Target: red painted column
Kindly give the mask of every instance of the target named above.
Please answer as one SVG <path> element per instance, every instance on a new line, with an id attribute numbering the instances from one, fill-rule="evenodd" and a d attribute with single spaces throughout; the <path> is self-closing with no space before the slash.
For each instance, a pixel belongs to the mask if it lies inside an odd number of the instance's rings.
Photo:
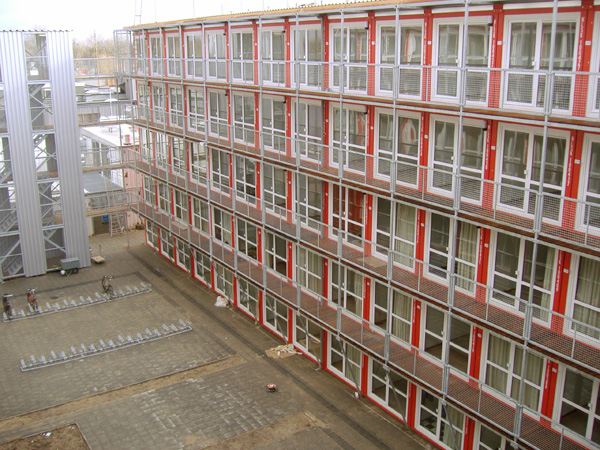
<path id="1" fill-rule="evenodd" d="M 374 135 L 375 113 L 375 107 L 370 104 L 367 108 L 366 123 L 367 121 L 366 139 L 367 137 L 366 148 L 366 180 L 374 180 L 374 157 L 375 159 L 374 144 L 375 137 Z"/>
<path id="2" fill-rule="evenodd" d="M 363 396 L 368 397 L 369 373 L 369 357 L 365 354 L 361 352 L 361 367 L 360 388 L 360 392 Z"/>
<path id="3" fill-rule="evenodd" d="M 484 228 L 480 228 L 479 247 L 478 255 L 477 278 L 476 293 L 476 299 L 485 304 L 487 300 L 487 287 L 486 289 L 487 281 L 488 269 L 490 254 L 489 250 L 491 237 L 491 230 Z"/>
<path id="4" fill-rule="evenodd" d="M 580 177 L 581 161 L 581 156 L 583 151 L 584 131 L 571 130 L 570 135 L 567 152 L 566 175 L 566 181 L 563 195 L 565 198 L 563 208 L 561 228 L 571 230 L 575 229 L 575 220 L 577 213 L 577 208 L 578 186 Z M 573 198 L 574 201 L 568 200 Z"/>
<path id="5" fill-rule="evenodd" d="M 367 79 L 367 96 L 374 96 L 375 92 L 376 66 L 375 68 L 376 60 L 376 31 L 375 12 L 368 12 L 368 30 L 367 35 L 368 43 L 367 64 L 368 62 Z"/>
<path id="6" fill-rule="evenodd" d="M 572 267 L 572 254 L 561 250 L 558 253 L 557 273 L 554 288 L 554 300 L 552 306 L 552 312 L 558 314 L 552 314 L 551 323 L 551 327 L 552 331 L 562 334 L 564 324 L 564 320 L 561 316 L 566 314 L 567 294 L 570 274 Z"/>
<path id="7" fill-rule="evenodd" d="M 288 158 L 292 158 L 292 121 L 291 117 L 292 113 L 292 97 L 287 96 L 284 98 L 286 115 L 285 136 L 286 134 L 285 147 L 286 155 Z"/>
<path id="8" fill-rule="evenodd" d="M 321 161 L 324 167 L 329 167 L 330 155 L 329 149 L 330 141 L 330 103 L 327 99 L 322 102 L 323 106 L 323 154 L 322 156 L 323 160 Z"/>
<path id="9" fill-rule="evenodd" d="M 490 74 L 489 87 L 488 106 L 492 108 L 498 108 L 500 104 L 502 73 L 499 69 L 502 67 L 502 62 L 503 50 L 502 46 L 504 42 L 504 13 L 502 4 L 494 4 L 492 34 L 492 45 L 490 57 L 490 66 L 491 70 Z"/>
<path id="10" fill-rule="evenodd" d="M 558 398 L 556 388 L 558 373 L 558 363 L 549 360 L 546 362 L 546 366 L 542 398 L 541 413 L 543 417 L 552 418 L 555 403 Z"/>
<path id="11" fill-rule="evenodd" d="M 497 152 L 498 132 L 498 122 L 489 120 L 487 121 L 486 144 L 484 162 L 483 182 L 482 203 L 483 208 L 489 210 L 494 210 L 494 193 L 495 165 Z"/>
<path id="12" fill-rule="evenodd" d="M 322 24 L 323 28 L 323 38 L 324 42 L 323 55 L 323 62 L 324 60 L 323 69 L 323 90 L 327 90 L 329 87 L 329 75 L 330 69 L 329 65 L 330 57 L 330 47 L 329 43 L 330 39 L 330 35 L 329 24 L 330 22 L 328 17 L 324 15 Z"/>
<path id="13" fill-rule="evenodd" d="M 433 29 L 433 24 L 432 9 L 426 8 L 423 13 L 424 20 L 423 41 L 423 66 L 425 66 L 423 70 L 422 87 L 422 101 L 429 101 L 431 97 L 431 79 L 432 51 Z"/>
<path id="14" fill-rule="evenodd" d="M 479 379 L 480 375 L 482 348 L 482 339 L 483 333 L 482 329 L 474 326 L 472 330 L 471 347 L 470 351 L 471 353 L 471 360 L 469 370 L 469 375 L 475 379 Z"/>
<path id="15" fill-rule="evenodd" d="M 234 307 L 238 307 L 238 296 L 237 281 L 237 277 L 234 276 L 233 279 L 233 296 L 234 298 L 232 299 Z"/>
<path id="16" fill-rule="evenodd" d="M 255 108 L 254 115 L 255 113 L 254 124 L 255 129 L 254 138 L 254 143 L 253 148 L 260 148 L 260 138 L 261 140 L 260 131 L 260 109 L 262 105 L 260 105 L 260 94 L 255 92 L 254 97 Z"/>
<path id="17" fill-rule="evenodd" d="M 262 231 L 259 227 L 257 230 L 257 258 L 258 262 L 262 264 L 263 260 L 263 250 L 262 235 Z"/>
<path id="18" fill-rule="evenodd" d="M 463 437 L 463 443 L 462 450 L 471 450 L 473 447 L 474 439 L 474 435 L 476 424 L 475 420 L 467 416 L 465 416 L 464 432 Z"/>
<path id="19" fill-rule="evenodd" d="M 292 170 L 286 170 L 286 185 L 287 183 L 286 192 L 286 221 L 291 224 L 293 220 L 293 213 L 292 215 L 293 207 L 293 191 Z"/>
<path id="20" fill-rule="evenodd" d="M 285 18 L 284 28 L 285 46 L 285 84 L 286 88 L 290 88 L 292 84 L 291 83 L 292 66 L 291 65 L 291 28 L 289 18 Z"/>
<path id="21" fill-rule="evenodd" d="M 421 155 L 419 160 L 420 170 L 420 189 L 422 193 L 425 193 L 427 189 L 427 183 L 428 175 L 427 171 L 428 163 L 430 123 L 430 113 L 425 112 L 421 114 L 421 132 L 419 137 L 420 143 Z"/>
<path id="22" fill-rule="evenodd" d="M 293 343 L 294 329 L 294 312 L 291 308 L 287 308 L 287 315 L 288 319 L 287 322 L 288 328 L 287 339 L 287 343 L 289 344 Z"/>
<path id="23" fill-rule="evenodd" d="M 256 20 L 253 20 L 252 23 L 253 47 L 253 79 L 255 85 L 259 84 L 259 60 L 258 43 L 261 37 L 259 34 L 259 28 Z M 256 120 L 255 123 L 259 123 Z"/>
<path id="24" fill-rule="evenodd" d="M 416 405 L 416 400 L 418 389 L 416 385 L 409 383 L 408 386 L 408 396 L 406 418 L 406 422 L 409 427 L 415 429 Z"/>
<path id="25" fill-rule="evenodd" d="M 365 216 L 364 227 L 365 231 L 364 238 L 365 239 L 364 246 L 364 252 L 365 256 L 372 254 L 373 250 L 372 238 L 373 222 L 373 195 L 369 194 L 365 194 Z"/>
<path id="26" fill-rule="evenodd" d="M 592 46 L 594 22 L 594 9 L 593 0 L 581 0 L 580 25 L 577 46 L 577 59 L 575 69 L 578 72 L 590 72 L 590 64 L 592 57 Z M 593 102 L 594 99 L 588 97 L 589 75 L 583 74 L 579 74 L 575 76 L 575 83 L 573 109 L 573 116 L 580 117 L 586 117 L 587 102 Z"/>

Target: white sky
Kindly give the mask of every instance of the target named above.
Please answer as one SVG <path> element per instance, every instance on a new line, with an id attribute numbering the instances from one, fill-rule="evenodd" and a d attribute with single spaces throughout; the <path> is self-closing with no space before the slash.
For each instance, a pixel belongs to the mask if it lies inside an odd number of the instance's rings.
<path id="1" fill-rule="evenodd" d="M 140 22 L 136 19 L 141 3 L 141 23 L 148 23 L 205 16 L 292 7 L 298 4 L 310 3 L 321 4 L 322 0 L 152 0 L 0 0 L 0 30 L 27 30 L 43 28 L 50 30 L 72 30 L 74 38 L 80 40 L 95 34 L 108 38 L 112 36 L 112 31 Z"/>

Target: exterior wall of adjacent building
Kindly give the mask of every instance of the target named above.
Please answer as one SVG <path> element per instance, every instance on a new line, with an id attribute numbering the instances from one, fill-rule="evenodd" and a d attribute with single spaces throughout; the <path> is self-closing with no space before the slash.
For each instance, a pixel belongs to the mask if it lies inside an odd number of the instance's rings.
<path id="1" fill-rule="evenodd" d="M 2 31 L 0 35 L 0 84 L 1 88 L 0 133 L 2 158 L 0 165 L 1 216 L 0 237 L 2 278 L 39 275 L 60 267 L 60 260 L 66 258 L 79 258 L 81 268 L 90 265 L 89 247 L 87 238 L 79 150 L 72 48 L 69 33 L 57 31 Z"/>
<path id="2" fill-rule="evenodd" d="M 141 182 L 134 210 L 145 220 L 147 244 L 318 364 L 443 449 L 508 449 L 511 443 L 532 448 L 587 448 L 600 445 L 600 131 L 599 124 L 600 6 L 588 0 L 571 2 L 521 3 L 388 4 L 373 2 L 362 7 L 308 8 L 140 26 L 130 29 L 133 59 L 129 61 L 138 103 L 133 121 L 140 142 L 124 157 Z"/>

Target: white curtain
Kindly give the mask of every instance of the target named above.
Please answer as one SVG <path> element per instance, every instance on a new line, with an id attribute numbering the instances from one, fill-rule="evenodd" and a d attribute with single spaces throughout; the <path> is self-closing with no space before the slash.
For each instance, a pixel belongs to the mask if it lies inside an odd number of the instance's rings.
<path id="1" fill-rule="evenodd" d="M 600 338 L 600 333 L 599 329 L 600 321 L 600 276 L 600 261 L 590 259 L 585 257 L 581 257 L 579 265 L 579 270 L 573 315 L 574 320 L 576 320 L 593 326 L 588 327 L 575 324 L 573 328 L 595 338 Z"/>
<path id="2" fill-rule="evenodd" d="M 457 222 L 458 229 L 457 234 L 457 246 L 455 272 L 457 276 L 456 286 L 471 292 L 474 291 L 475 284 L 474 284 L 476 273 L 476 264 L 478 236 L 478 230 L 475 225 L 462 222 Z"/>

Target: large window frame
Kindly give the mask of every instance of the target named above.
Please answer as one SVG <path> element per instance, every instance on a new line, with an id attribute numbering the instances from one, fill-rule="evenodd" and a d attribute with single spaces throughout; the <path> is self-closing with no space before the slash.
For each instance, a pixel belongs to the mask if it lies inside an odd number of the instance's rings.
<path id="1" fill-rule="evenodd" d="M 240 83 L 254 83 L 254 34 L 252 30 L 240 30 L 236 29 L 231 31 L 230 40 L 232 76 L 233 82 Z"/>
<path id="2" fill-rule="evenodd" d="M 337 24 L 332 24 L 330 28 L 330 38 L 332 45 L 332 50 L 330 53 L 330 86 L 337 91 L 360 92 L 365 93 L 367 89 L 367 60 L 369 41 L 366 23 L 362 22 L 351 22 L 353 23 Z"/>
<path id="3" fill-rule="evenodd" d="M 254 94 L 249 94 L 237 92 L 233 94 L 233 108 L 232 120 L 234 141 L 240 143 L 247 145 L 254 146 L 255 142 L 255 98 Z"/>
<path id="4" fill-rule="evenodd" d="M 231 154 L 223 150 L 213 148 L 209 148 L 211 157 L 211 188 L 215 187 L 218 190 L 230 196 L 231 181 L 230 172 L 230 158 Z"/>
<path id="5" fill-rule="evenodd" d="M 187 122 L 189 130 L 196 133 L 205 134 L 206 130 L 206 119 L 204 95 L 204 88 L 195 88 L 191 87 L 187 89 L 188 109 L 188 118 Z"/>
<path id="6" fill-rule="evenodd" d="M 265 149 L 286 153 L 286 124 L 287 120 L 286 105 L 286 99 L 282 97 L 269 96 L 267 95 L 262 97 L 262 124 L 261 135 L 263 144 Z"/>
<path id="7" fill-rule="evenodd" d="M 337 168 L 342 164 L 343 170 L 359 173 L 365 173 L 367 158 L 366 152 L 367 146 L 367 112 L 365 107 L 361 105 L 344 104 L 342 109 L 332 102 L 330 113 L 330 129 L 331 143 L 329 148 L 330 152 L 329 164 L 333 167 Z"/>
<path id="8" fill-rule="evenodd" d="M 505 45 L 503 67 L 509 70 L 504 74 L 503 100 L 504 106 L 526 109 L 543 110 L 546 102 L 546 82 L 549 71 L 551 34 L 553 17 L 551 14 L 534 15 L 507 16 L 504 27 Z M 579 13 L 559 13 L 556 22 L 555 51 L 553 69 L 554 77 L 553 100 L 548 109 L 569 112 L 573 107 L 576 63 L 578 56 L 578 42 L 580 22 Z"/>
<path id="9" fill-rule="evenodd" d="M 206 144 L 202 142 L 197 142 L 189 141 L 190 174 L 190 179 L 201 184 L 206 184 L 207 180 L 208 156 L 208 152 Z"/>
<path id="10" fill-rule="evenodd" d="M 293 117 L 292 118 L 292 135 L 294 136 L 293 147 L 293 154 L 299 153 L 301 159 L 319 163 L 323 162 L 323 155 L 324 151 L 323 140 L 324 125 L 323 120 L 323 101 L 301 99 L 295 101 L 292 110 Z"/>
<path id="11" fill-rule="evenodd" d="M 578 341 L 583 341 L 597 347 L 600 342 L 600 300 L 598 294 L 600 287 L 600 281 L 598 275 L 600 271 L 600 261 L 583 255 L 573 255 L 571 262 L 570 279 L 568 294 L 567 316 L 574 320 L 565 320 L 564 331 L 567 335 L 576 336 Z"/>
<path id="12" fill-rule="evenodd" d="M 421 98 L 422 81 L 423 41 L 423 20 L 399 20 L 398 22 L 388 21 L 377 23 L 377 41 L 376 62 L 377 66 L 376 89 L 379 94 L 411 98 Z"/>
<path id="13" fill-rule="evenodd" d="M 319 89 L 323 84 L 324 71 L 323 68 L 323 32 L 320 25 L 313 26 L 293 25 L 291 28 L 292 57 L 294 62 L 294 68 L 292 72 L 292 81 L 294 85 L 304 88 L 313 89 Z"/>
<path id="14" fill-rule="evenodd" d="M 399 415 L 402 420 L 406 421 L 407 415 L 408 393 L 409 381 L 397 372 L 389 367 L 382 364 L 373 358 L 369 358 L 369 397 L 376 402 L 393 413 Z"/>
<path id="15" fill-rule="evenodd" d="M 187 159 L 188 161 L 186 143 L 182 138 L 169 136 L 169 140 L 171 149 L 172 161 L 172 172 L 180 176 L 186 176 L 187 172 Z"/>
<path id="16" fill-rule="evenodd" d="M 209 135 L 229 140 L 229 133 L 228 112 L 229 112 L 227 91 L 215 90 L 210 90 L 208 93 L 209 128 Z"/>
<path id="17" fill-rule="evenodd" d="M 265 230 L 264 237 L 264 256 L 263 260 L 266 267 L 271 270 L 285 277 L 288 277 L 288 243 L 286 239 L 274 233 Z"/>
<path id="18" fill-rule="evenodd" d="M 265 163 L 262 167 L 263 194 L 262 197 L 266 210 L 270 213 L 283 217 L 287 217 L 288 207 L 288 177 L 289 171 L 285 168 Z"/>
<path id="19" fill-rule="evenodd" d="M 234 291 L 233 287 L 234 283 L 234 276 L 232 271 L 218 262 L 214 261 L 213 263 L 214 273 L 214 278 L 215 282 L 213 287 L 216 292 L 222 295 L 227 299 L 232 302 L 234 298 Z"/>
<path id="20" fill-rule="evenodd" d="M 250 204 L 256 204 L 256 164 L 255 160 L 238 155 L 235 155 L 235 190 L 237 198 Z"/>
<path id="21" fill-rule="evenodd" d="M 464 436 L 465 416 L 461 411 L 447 404 L 443 403 L 441 398 L 421 388 L 418 388 L 417 395 L 416 428 L 421 431 L 438 445 L 445 449 L 451 450 L 458 449 L 462 449 Z"/>
<path id="22" fill-rule="evenodd" d="M 183 88 L 176 86 L 169 86 L 169 124 L 174 127 L 183 128 L 184 119 L 183 102 Z"/>
<path id="23" fill-rule="evenodd" d="M 556 130 L 548 130 L 546 149 L 543 149 L 543 129 L 516 125 L 512 126 L 501 124 L 498 133 L 498 144 L 496 168 L 496 208 L 522 217 L 533 219 L 537 205 L 541 169 L 542 151 L 546 156 L 543 187 L 541 203 L 543 221 L 557 225 L 561 219 L 564 200 L 564 190 L 566 186 L 567 168 L 567 160 L 569 153 L 570 136 L 568 131 Z"/>
<path id="24" fill-rule="evenodd" d="M 211 286 L 211 272 L 212 274 L 210 257 L 199 250 L 195 250 L 194 254 L 195 258 L 194 271 L 194 276 L 198 279 L 203 283 L 209 287 Z"/>
<path id="25" fill-rule="evenodd" d="M 232 217 L 230 213 L 214 206 L 212 209 L 213 228 L 212 226 L 213 231 L 212 236 L 217 240 L 229 247 L 233 246 L 232 245 Z"/>
<path id="26" fill-rule="evenodd" d="M 186 78 L 200 79 L 204 78 L 204 65 L 205 63 L 203 55 L 203 32 L 185 33 L 186 51 Z"/>
<path id="27" fill-rule="evenodd" d="M 242 277 L 237 277 L 238 297 L 238 307 L 257 320 L 259 317 L 259 289 L 253 284 Z"/>
<path id="28" fill-rule="evenodd" d="M 150 41 L 151 76 L 162 76 L 164 72 L 163 54 L 162 35 L 160 33 L 156 35 L 150 35 L 149 41 Z"/>
<path id="29" fill-rule="evenodd" d="M 166 123 L 166 113 L 165 90 L 164 85 L 159 83 L 152 83 L 152 97 L 153 101 L 152 105 L 153 117 L 153 121 L 157 123 L 162 124 Z"/>
<path id="30" fill-rule="evenodd" d="M 180 77 L 182 72 L 181 45 L 181 41 L 179 33 L 166 33 L 166 40 L 167 62 L 167 72 L 168 76 L 173 77 Z"/>
<path id="31" fill-rule="evenodd" d="M 581 177 L 579 185 L 579 197 L 577 216 L 577 226 L 580 231 L 600 235 L 600 136 L 590 134 L 586 134 L 584 138 L 583 149 L 581 161 Z"/>
<path id="32" fill-rule="evenodd" d="M 373 325 L 381 330 L 385 333 L 390 335 L 392 341 L 410 349 L 411 343 L 412 330 L 413 298 L 402 292 L 380 282 L 376 280 L 372 284 L 373 300 L 371 307 Z"/>
<path id="33" fill-rule="evenodd" d="M 375 243 L 374 250 L 374 254 L 382 259 L 387 260 L 390 255 L 394 264 L 410 270 L 414 269 L 416 245 L 417 219 L 417 209 L 413 206 L 403 203 L 380 197 L 375 197 L 374 205 L 375 207 L 373 233 L 372 239 Z"/>
<path id="34" fill-rule="evenodd" d="M 210 233 L 210 217 L 209 213 L 210 209 L 208 203 L 201 199 L 192 196 L 192 226 L 198 230 L 203 234 L 209 237 Z"/>
<path id="35" fill-rule="evenodd" d="M 329 339 L 327 365 L 329 370 L 350 384 L 358 390 L 360 389 L 361 381 L 362 359 L 362 351 L 343 340 L 339 340 L 334 334 L 328 332 L 328 341 Z"/>
<path id="36" fill-rule="evenodd" d="M 364 275 L 343 265 L 331 260 L 329 264 L 331 272 L 328 301 L 361 318 L 363 317 L 363 305 L 365 285 Z"/>
<path id="37" fill-rule="evenodd" d="M 261 81 L 266 84 L 282 86 L 285 85 L 285 59 L 286 39 L 285 30 L 281 27 L 262 27 L 261 34 L 261 56 L 260 60 L 262 65 L 261 72 Z"/>
<path id="38" fill-rule="evenodd" d="M 341 238 L 344 243 L 362 249 L 365 243 L 365 220 L 366 194 L 360 191 L 336 184 L 331 183 L 330 186 L 330 226 L 329 230 L 330 236 L 334 239 Z"/>
<path id="39" fill-rule="evenodd" d="M 324 199 L 323 190 L 323 181 L 317 178 L 302 173 L 296 172 L 296 186 L 297 190 L 295 203 L 296 207 L 297 220 L 305 227 L 318 231 L 322 230 L 323 218 L 323 203 Z"/>
<path id="40" fill-rule="evenodd" d="M 270 294 L 266 294 L 264 297 L 263 308 L 263 314 L 264 320 L 263 325 L 285 340 L 287 342 L 288 332 L 288 309 L 287 305 Z"/>
<path id="41" fill-rule="evenodd" d="M 253 259 L 258 261 L 258 243 L 257 239 L 258 233 L 258 229 L 255 225 L 240 218 L 237 218 L 236 237 L 236 250 Z"/>
<path id="42" fill-rule="evenodd" d="M 295 276 L 296 280 L 303 290 L 306 290 L 316 297 L 321 297 L 323 292 L 323 257 L 317 253 L 310 250 L 300 245 L 296 245 L 296 263 L 295 267 L 296 271 Z"/>
<path id="43" fill-rule="evenodd" d="M 207 30 L 205 35 L 207 74 L 207 78 L 211 80 L 227 80 L 227 57 L 227 47 L 225 30 Z"/>

